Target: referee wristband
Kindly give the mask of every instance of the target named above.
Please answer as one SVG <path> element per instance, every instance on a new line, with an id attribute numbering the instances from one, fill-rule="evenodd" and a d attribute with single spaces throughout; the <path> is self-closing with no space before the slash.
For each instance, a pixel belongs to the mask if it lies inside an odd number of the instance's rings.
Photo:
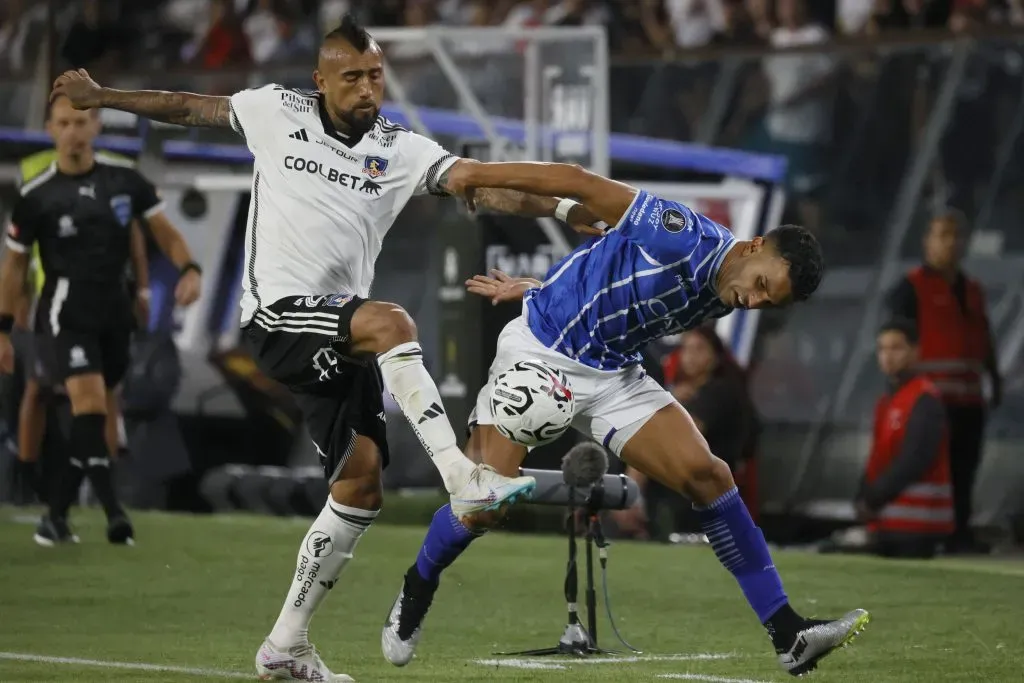
<path id="1" fill-rule="evenodd" d="M 180 268 L 179 272 L 179 276 L 183 276 L 190 271 L 194 271 L 201 276 L 202 270 L 199 264 L 195 261 L 191 261 Z"/>
<path id="2" fill-rule="evenodd" d="M 0 334 L 9 334 L 13 329 L 15 321 L 15 317 L 12 315 L 0 315 Z"/>
<path id="3" fill-rule="evenodd" d="M 568 222 L 568 214 L 571 209 L 580 203 L 568 198 L 561 198 L 557 205 L 554 214 L 557 219 L 564 222 Z"/>

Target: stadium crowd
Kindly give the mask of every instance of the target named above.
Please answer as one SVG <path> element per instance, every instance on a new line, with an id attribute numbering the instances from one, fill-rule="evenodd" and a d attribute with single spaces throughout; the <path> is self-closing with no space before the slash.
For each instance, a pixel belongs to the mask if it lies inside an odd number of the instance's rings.
<path id="1" fill-rule="evenodd" d="M 967 31 L 986 25 L 1024 25 L 1023 0 L 841 0 L 808 4 L 806 28 L 794 34 L 779 18 L 804 0 L 476 0 L 166 0 L 140 3 L 127 0 L 56 0 L 54 22 L 61 38 L 57 53 L 66 65 L 79 67 L 193 64 L 210 69 L 299 59 L 310 54 L 322 29 L 336 23 L 343 13 L 353 9 L 371 26 L 419 26 L 437 24 L 453 26 L 566 26 L 600 23 L 608 27 L 613 51 L 619 55 L 668 57 L 707 46 L 781 46 L 823 42 L 836 38 L 874 37 L 893 31 L 921 29 Z M 20 72 L 31 68 L 47 24 L 47 3 L 11 0 L 0 7 L 0 72 Z"/>

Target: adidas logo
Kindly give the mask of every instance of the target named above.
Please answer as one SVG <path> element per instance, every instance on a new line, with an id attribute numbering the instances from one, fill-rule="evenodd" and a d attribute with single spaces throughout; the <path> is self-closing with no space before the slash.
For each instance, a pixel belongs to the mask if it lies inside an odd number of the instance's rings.
<path id="1" fill-rule="evenodd" d="M 306 132 L 304 128 L 302 128 L 288 136 L 289 138 L 308 142 L 309 140 Z"/>
<path id="2" fill-rule="evenodd" d="M 445 414 L 443 409 L 438 403 L 432 403 L 431 405 L 424 413 L 418 421 L 417 424 L 421 424 L 429 419 L 435 418 Z"/>

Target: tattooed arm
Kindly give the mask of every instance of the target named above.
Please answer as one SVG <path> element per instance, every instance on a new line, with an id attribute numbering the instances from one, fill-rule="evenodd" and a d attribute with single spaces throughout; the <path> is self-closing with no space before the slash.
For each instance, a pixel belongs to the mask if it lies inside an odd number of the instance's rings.
<path id="1" fill-rule="evenodd" d="M 477 188 L 474 194 L 474 206 L 501 213 L 533 218 L 546 217 L 554 217 L 560 199 L 554 197 L 538 195 L 509 189 L 487 188 Z M 582 204 L 575 204 L 567 213 L 567 222 L 579 232 L 590 234 L 602 234 L 600 229 L 590 227 L 599 222 L 599 218 L 586 209 Z M 453 171 L 462 165 L 473 161 L 461 159 L 437 176 L 437 187 L 442 193 L 461 196 L 461 192 L 453 190 L 449 183 L 449 178 Z"/>
<path id="2" fill-rule="evenodd" d="M 50 97 L 51 102 L 58 97 L 67 97 L 76 109 L 110 108 L 124 111 L 155 120 L 187 126 L 218 127 L 231 127 L 230 99 L 226 97 L 201 95 L 189 93 L 156 91 L 124 91 L 101 87 L 91 79 L 84 69 L 64 72 L 55 82 Z"/>
<path id="3" fill-rule="evenodd" d="M 476 196 L 485 188 L 497 188 L 572 197 L 586 206 L 590 213 L 610 225 L 615 225 L 628 210 L 638 191 L 627 185 L 595 174 L 577 165 L 556 163 L 514 162 L 483 163 L 471 160 L 463 160 L 451 167 L 447 183 L 450 192 L 464 197 L 471 205 L 477 202 Z"/>
<path id="4" fill-rule="evenodd" d="M 230 98 L 222 96 L 209 96 L 180 92 L 148 91 L 124 91 L 100 88 L 101 104 L 98 106 L 130 112 L 151 119 L 185 126 L 202 127 L 230 127 Z"/>

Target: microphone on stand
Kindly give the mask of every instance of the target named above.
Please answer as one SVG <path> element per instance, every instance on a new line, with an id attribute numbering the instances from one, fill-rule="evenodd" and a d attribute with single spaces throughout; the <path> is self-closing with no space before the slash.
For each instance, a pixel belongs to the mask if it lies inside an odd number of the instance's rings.
<path id="1" fill-rule="evenodd" d="M 567 505 L 569 514 L 567 522 L 568 556 L 564 586 L 564 593 L 568 609 L 568 621 L 556 647 L 496 654 L 527 656 L 556 655 L 587 656 L 597 654 L 620 654 L 597 647 L 596 635 L 596 592 L 594 584 L 593 546 L 598 546 L 602 570 L 605 566 L 607 545 L 600 527 L 598 512 L 604 509 L 624 509 L 632 505 L 639 497 L 639 488 L 635 481 L 623 475 L 608 475 L 608 455 L 603 447 L 593 442 L 585 442 L 575 445 L 563 458 L 561 464 L 561 481 L 555 471 L 532 470 L 520 469 L 522 476 L 533 476 L 537 482 L 537 491 L 530 502 L 545 505 Z M 586 587 L 587 627 L 580 620 L 577 601 L 578 595 L 577 542 L 577 513 L 583 510 L 586 547 Z M 606 604 L 607 600 L 607 584 L 605 583 Z"/>
<path id="2" fill-rule="evenodd" d="M 562 459 L 561 467 L 564 483 L 573 488 L 589 488 L 602 479 L 608 470 L 608 461 L 605 449 L 592 442 L 583 442 L 573 447 Z"/>

